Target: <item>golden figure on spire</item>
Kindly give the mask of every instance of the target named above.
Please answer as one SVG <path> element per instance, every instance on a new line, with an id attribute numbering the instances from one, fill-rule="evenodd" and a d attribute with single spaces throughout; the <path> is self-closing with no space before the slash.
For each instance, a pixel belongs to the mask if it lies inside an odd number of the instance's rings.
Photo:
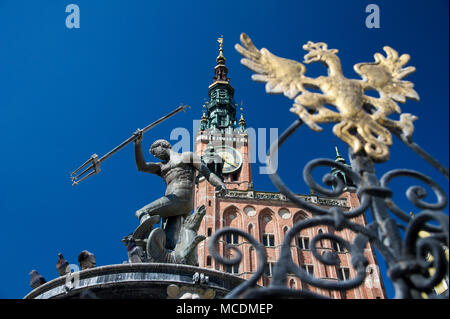
<path id="1" fill-rule="evenodd" d="M 223 35 L 221 35 L 218 39 L 217 37 L 217 42 L 219 42 L 219 55 L 216 60 L 218 64 L 225 64 L 225 60 L 226 60 L 223 54 Z"/>
<path id="2" fill-rule="evenodd" d="M 226 59 L 223 54 L 223 35 L 216 40 L 219 44 L 219 56 L 216 57 L 217 64 L 215 67 L 215 76 L 213 79 L 214 82 L 228 82 L 230 78 L 227 78 L 228 70 L 225 64 L 226 60 Z"/>
<path id="3" fill-rule="evenodd" d="M 222 36 L 218 38 L 217 41 L 219 44 L 219 52 L 222 53 L 223 51 L 223 35 L 220 35 Z"/>
<path id="4" fill-rule="evenodd" d="M 223 63 L 224 65 L 225 61 L 225 58 L 223 54 L 223 35 L 220 35 L 222 36 L 218 38 L 217 41 L 219 44 L 219 55 L 216 60 L 219 64 Z"/>

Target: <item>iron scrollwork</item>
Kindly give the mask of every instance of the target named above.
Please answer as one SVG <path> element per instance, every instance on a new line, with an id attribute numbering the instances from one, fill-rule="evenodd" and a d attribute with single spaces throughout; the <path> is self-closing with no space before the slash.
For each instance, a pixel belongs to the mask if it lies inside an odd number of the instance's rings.
<path id="1" fill-rule="evenodd" d="M 209 241 L 209 249 L 214 259 L 225 265 L 235 265 L 240 263 L 243 254 L 235 247 L 229 247 L 237 253 L 237 257 L 232 259 L 223 258 L 217 250 L 219 238 L 230 233 L 243 237 L 255 248 L 258 258 L 257 263 L 259 267 L 250 279 L 232 291 L 226 298 L 328 298 L 323 295 L 304 289 L 287 288 L 287 274 L 294 275 L 304 283 L 321 289 L 345 291 L 362 285 L 367 277 L 366 268 L 369 263 L 364 254 L 364 249 L 369 242 L 381 254 L 387 265 L 387 272 L 395 291 L 395 298 L 431 298 L 448 298 L 448 290 L 446 295 L 433 294 L 433 288 L 448 276 L 449 267 L 445 249 L 449 247 L 449 216 L 443 212 L 448 203 L 447 196 L 442 188 L 428 176 L 414 170 L 398 169 L 387 172 L 378 180 L 373 163 L 388 160 L 390 142 L 383 145 L 383 155 L 377 153 L 377 148 L 370 148 L 372 136 L 347 136 L 351 131 L 334 133 L 349 144 L 350 167 L 329 159 L 316 159 L 309 162 L 303 170 L 303 180 L 316 193 L 331 197 L 337 197 L 345 191 L 345 184 L 337 177 L 326 173 L 321 182 L 330 188 L 324 187 L 314 180 L 312 171 L 320 166 L 339 169 L 349 176 L 354 183 L 360 202 L 359 206 L 349 211 L 337 206 L 329 208 L 320 207 L 303 200 L 292 192 L 282 180 L 273 167 L 273 157 L 288 138 L 305 122 L 310 128 L 318 130 L 314 123 L 330 121 L 348 121 L 357 127 L 366 127 L 367 122 L 359 122 L 357 117 L 326 117 L 321 98 L 316 96 L 306 105 L 298 105 L 312 97 L 304 90 L 314 82 L 327 95 L 340 92 L 327 88 L 327 85 L 353 85 L 350 80 L 326 81 L 324 77 L 313 80 L 304 76 L 305 67 L 297 62 L 277 57 L 265 49 L 257 50 L 247 35 L 242 35 L 241 40 L 245 48 L 237 44 L 236 49 L 246 58 L 241 62 L 259 74 L 252 76 L 255 81 L 267 82 L 266 89 L 267 93 L 283 93 L 292 99 L 297 96 L 294 112 L 300 116 L 271 146 L 268 152 L 269 177 L 278 190 L 297 206 L 310 212 L 314 216 L 299 221 L 286 233 L 281 248 L 280 256 L 273 268 L 272 280 L 267 287 L 257 287 L 256 282 L 264 275 L 267 259 L 263 245 L 247 233 L 235 228 L 222 228 Z M 357 73 L 366 72 L 364 80 L 357 83 L 363 86 L 381 85 L 378 89 L 387 95 L 380 101 L 370 101 L 377 104 L 372 112 L 364 110 L 366 121 L 373 120 L 383 127 L 383 135 L 390 137 L 387 129 L 439 171 L 448 179 L 448 170 L 411 140 L 413 130 L 412 121 L 405 123 L 403 118 L 394 123 L 385 117 L 397 108 L 395 101 L 404 102 L 406 98 L 418 99 L 418 95 L 412 88 L 412 83 L 400 80 L 414 71 L 412 67 L 401 69 L 410 57 L 406 55 L 398 56 L 397 52 L 386 46 L 387 58 L 376 53 L 375 62 L 355 65 Z M 322 225 L 330 226 L 339 231 L 347 229 L 357 234 L 351 243 L 335 234 L 317 234 L 310 242 L 311 251 L 316 260 L 325 265 L 337 265 L 338 259 L 333 251 L 320 255 L 315 246 L 318 241 L 327 240 L 337 243 L 351 254 L 351 263 L 357 275 L 347 280 L 332 281 L 313 277 L 306 271 L 294 263 L 291 253 L 291 242 L 302 230 Z M 406 197 L 417 209 L 417 213 L 413 215 L 402 210 L 392 199 L 393 191 L 388 187 L 391 181 L 398 177 L 407 177 L 416 179 L 430 187 L 438 200 L 434 203 L 426 202 L 427 192 L 422 186 L 410 186 L 406 192 Z M 303 47 L 311 52 L 305 56 L 305 63 L 314 62 L 311 57 L 319 59 L 324 56 L 333 75 L 333 66 L 338 65 L 337 50 L 329 50 L 325 44 L 309 43 Z M 352 219 L 363 214 L 370 216 L 372 221 L 365 227 Z M 388 83 L 376 79 L 383 74 L 398 82 L 398 86 L 390 87 Z M 336 108 L 345 113 L 346 104 L 340 104 Z M 367 143 L 368 147 L 359 147 L 359 143 Z M 309 111 L 318 110 L 317 116 Z M 410 119 L 418 119 L 409 114 Z"/>

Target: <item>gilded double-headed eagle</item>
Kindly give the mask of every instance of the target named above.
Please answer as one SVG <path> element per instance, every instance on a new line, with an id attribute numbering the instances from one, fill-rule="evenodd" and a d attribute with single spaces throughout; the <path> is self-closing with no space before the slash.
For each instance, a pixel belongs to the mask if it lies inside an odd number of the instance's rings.
<path id="1" fill-rule="evenodd" d="M 392 143 L 392 136 L 390 130 L 396 132 L 406 138 L 410 139 L 414 129 L 413 121 L 418 117 L 408 113 L 400 114 L 399 120 L 392 120 L 387 117 L 393 113 L 401 113 L 400 107 L 396 102 L 405 103 L 407 98 L 418 101 L 419 97 L 412 82 L 401 80 L 416 70 L 411 66 L 403 68 L 410 58 L 408 54 L 399 55 L 397 51 L 387 46 L 383 48 L 386 53 L 386 57 L 379 53 L 374 54 L 375 62 L 354 64 L 354 70 L 361 76 L 362 80 L 345 78 L 343 74 L 340 60 L 337 55 L 338 49 L 328 49 L 327 44 L 322 42 L 315 43 L 310 41 L 302 47 L 308 52 L 304 57 L 304 63 L 321 62 L 328 68 L 328 75 L 315 78 L 304 76 L 306 69 L 305 65 L 296 61 L 279 57 L 273 54 L 264 48 L 258 50 L 246 34 L 241 34 L 240 38 L 242 45 L 236 44 L 235 49 L 245 57 L 240 62 L 257 74 L 252 74 L 252 79 L 258 82 L 265 82 L 266 93 L 281 93 L 294 101 L 291 111 L 299 116 L 302 121 L 315 131 L 323 130 L 318 124 L 332 122 L 338 123 L 333 127 L 333 133 L 347 143 L 352 149 L 354 153 L 365 151 L 374 161 L 381 162 L 389 159 L 389 147 Z M 364 93 L 369 90 L 374 90 L 378 92 L 379 97 L 368 96 Z M 334 106 L 336 111 L 325 106 Z M 307 91 L 312 88 L 315 92 Z M 318 89 L 323 93 L 317 93 Z"/>

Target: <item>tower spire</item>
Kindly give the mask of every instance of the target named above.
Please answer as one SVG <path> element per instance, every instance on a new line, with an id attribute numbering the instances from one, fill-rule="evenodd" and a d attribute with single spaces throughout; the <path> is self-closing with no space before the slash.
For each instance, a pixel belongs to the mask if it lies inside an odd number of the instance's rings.
<path id="1" fill-rule="evenodd" d="M 206 109 L 206 105 L 204 103 L 203 108 L 203 114 L 200 121 L 200 130 L 204 131 L 207 127 L 207 118 L 205 113 Z"/>
<path id="2" fill-rule="evenodd" d="M 336 156 L 338 157 L 342 156 L 339 154 L 339 152 L 338 148 L 335 142 L 335 146 Z"/>
<path id="3" fill-rule="evenodd" d="M 226 59 L 223 53 L 224 49 L 224 39 L 222 35 L 216 40 L 219 44 L 219 54 L 216 59 L 217 64 L 214 69 L 215 74 L 213 78 L 213 82 L 208 86 L 208 94 L 209 98 L 207 102 L 205 102 L 206 108 L 201 120 L 201 130 L 208 130 L 217 131 L 226 134 L 232 134 L 237 129 L 236 110 L 236 105 L 234 99 L 234 89 L 230 83 L 230 79 L 227 77 L 228 69 L 225 64 Z"/>
<path id="4" fill-rule="evenodd" d="M 223 44 L 224 40 L 223 35 L 216 40 L 219 44 L 219 54 L 216 59 L 217 63 L 216 67 L 215 68 L 215 75 L 213 79 L 213 82 L 229 82 L 230 78 L 227 78 L 228 70 L 226 66 L 225 65 L 226 59 L 223 54 Z"/>
<path id="5" fill-rule="evenodd" d="M 225 57 L 223 55 L 223 35 L 217 39 L 217 40 L 219 44 L 219 55 L 216 60 L 217 60 L 218 63 L 221 63 L 223 61 L 224 64 L 225 62 Z"/>
<path id="6" fill-rule="evenodd" d="M 334 166 L 331 170 L 331 174 L 335 176 L 337 176 L 343 181 L 346 186 L 350 186 L 353 187 L 355 186 L 352 180 L 348 177 L 346 173 L 340 169 L 335 167 Z M 351 166 L 347 164 L 345 160 L 340 154 L 338 148 L 336 144 L 336 141 L 334 141 L 335 146 L 336 156 L 335 162 L 338 162 L 350 168 L 351 168 Z"/>
<path id="7" fill-rule="evenodd" d="M 239 128 L 241 132 L 244 132 L 246 129 L 246 122 L 243 115 L 243 109 L 242 104 L 243 104 L 241 101 L 241 109 L 240 107 L 241 114 L 240 119 L 238 123 Z"/>
<path id="8" fill-rule="evenodd" d="M 346 162 L 344 158 L 340 155 L 336 142 L 336 140 L 334 140 L 334 145 L 336 153 L 336 157 L 335 161 L 344 163 L 345 165 L 346 163 Z"/>

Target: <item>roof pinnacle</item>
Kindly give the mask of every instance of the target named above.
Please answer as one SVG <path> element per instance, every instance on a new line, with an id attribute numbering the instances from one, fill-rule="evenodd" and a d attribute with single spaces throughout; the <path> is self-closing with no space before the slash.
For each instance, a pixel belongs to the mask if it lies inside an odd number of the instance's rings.
<path id="1" fill-rule="evenodd" d="M 208 121 L 205 113 L 206 107 L 205 103 L 203 106 L 203 114 L 200 121 L 200 130 L 204 131 L 207 127 L 207 123 Z"/>
<path id="2" fill-rule="evenodd" d="M 203 114 L 201 118 L 202 120 L 206 120 L 207 119 L 206 116 L 205 112 L 206 108 L 206 106 L 204 103 L 203 108 Z"/>
<path id="3" fill-rule="evenodd" d="M 336 144 L 336 141 L 334 140 L 335 149 L 336 153 L 336 161 L 344 162 L 345 164 L 345 160 L 340 154 L 338 148 Z"/>
<path id="4" fill-rule="evenodd" d="M 217 41 L 219 44 L 219 55 L 216 60 L 218 64 L 225 64 L 225 60 L 226 60 L 223 54 L 223 35 L 220 35 L 222 36 L 218 38 Z"/>
<path id="5" fill-rule="evenodd" d="M 241 114 L 240 119 L 238 123 L 238 125 L 241 131 L 244 132 L 246 128 L 246 122 L 243 116 L 243 112 L 242 101 L 241 103 L 241 109 L 240 107 Z"/>
<path id="6" fill-rule="evenodd" d="M 227 67 L 225 65 L 226 58 L 224 57 L 223 52 L 223 36 L 222 36 L 217 39 L 217 41 L 219 44 L 219 56 L 216 58 L 217 64 L 215 67 L 215 77 L 213 78 L 213 82 L 229 82 L 229 78 L 227 77 L 228 71 Z"/>
<path id="7" fill-rule="evenodd" d="M 241 114 L 240 121 L 245 121 L 243 115 L 243 107 L 240 108 Z"/>

